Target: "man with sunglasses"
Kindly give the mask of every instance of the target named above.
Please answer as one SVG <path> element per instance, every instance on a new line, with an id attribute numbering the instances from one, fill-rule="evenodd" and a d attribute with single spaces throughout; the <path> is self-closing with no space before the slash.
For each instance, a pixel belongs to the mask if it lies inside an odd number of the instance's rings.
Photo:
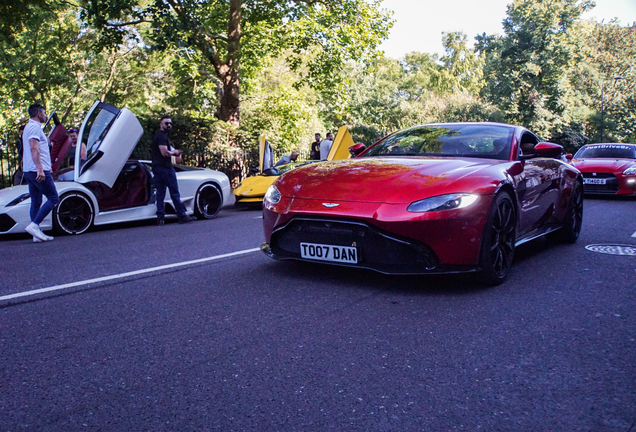
<path id="1" fill-rule="evenodd" d="M 155 135 L 153 139 L 152 152 L 152 164 L 153 176 L 156 189 L 157 225 L 164 225 L 165 207 L 164 202 L 166 191 L 166 187 L 169 191 L 180 224 L 192 221 L 196 219 L 187 215 L 185 207 L 181 201 L 178 186 L 176 175 L 172 162 L 172 156 L 177 157 L 177 164 L 181 158 L 181 151 L 173 148 L 169 135 L 172 130 L 172 121 L 170 117 L 165 116 L 160 119 L 160 129 Z"/>

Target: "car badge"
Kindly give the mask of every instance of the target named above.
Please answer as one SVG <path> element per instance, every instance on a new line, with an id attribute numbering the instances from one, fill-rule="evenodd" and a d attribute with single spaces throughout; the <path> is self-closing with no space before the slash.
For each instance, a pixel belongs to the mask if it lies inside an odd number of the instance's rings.
<path id="1" fill-rule="evenodd" d="M 339 206 L 341 204 L 335 203 L 322 203 L 322 205 L 328 208 L 331 208 Z"/>

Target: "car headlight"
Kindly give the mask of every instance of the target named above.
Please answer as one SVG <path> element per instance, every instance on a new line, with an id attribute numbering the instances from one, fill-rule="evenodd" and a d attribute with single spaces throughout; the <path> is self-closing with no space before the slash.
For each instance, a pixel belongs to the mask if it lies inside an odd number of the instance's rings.
<path id="1" fill-rule="evenodd" d="M 636 166 L 633 166 L 627 169 L 623 172 L 623 175 L 636 175 Z"/>
<path id="2" fill-rule="evenodd" d="M 268 189 L 264 197 L 265 200 L 272 204 L 276 204 L 280 201 L 282 196 L 277 188 L 273 185 L 271 185 Z"/>
<path id="3" fill-rule="evenodd" d="M 407 207 L 407 211 L 412 212 L 424 212 L 439 211 L 463 208 L 467 207 L 474 203 L 480 195 L 460 193 L 456 193 L 454 194 L 450 194 L 437 196 L 414 202 Z"/>
<path id="4" fill-rule="evenodd" d="M 24 193 L 13 200 L 7 204 L 6 203 L 6 207 L 14 206 L 30 198 L 30 194 L 28 193 Z"/>

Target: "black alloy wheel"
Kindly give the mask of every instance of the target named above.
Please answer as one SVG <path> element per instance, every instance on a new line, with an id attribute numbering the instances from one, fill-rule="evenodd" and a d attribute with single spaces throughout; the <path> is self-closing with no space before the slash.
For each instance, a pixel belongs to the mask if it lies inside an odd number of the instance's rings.
<path id="1" fill-rule="evenodd" d="M 566 243 L 575 243 L 579 236 L 582 227 L 583 211 L 583 187 L 578 178 L 573 187 L 570 203 L 566 215 L 564 219 L 562 228 L 557 232 L 560 236 L 561 240 Z"/>
<path id="2" fill-rule="evenodd" d="M 223 201 L 221 193 L 217 187 L 209 182 L 201 186 L 198 190 L 195 199 L 195 215 L 200 219 L 212 219 L 217 216 L 222 206 Z"/>
<path id="3" fill-rule="evenodd" d="M 516 224 L 517 220 L 515 208 L 512 199 L 508 193 L 502 192 L 495 196 L 486 224 L 483 235 L 480 259 L 481 275 L 482 282 L 488 285 L 494 286 L 503 282 L 513 262 L 516 238 Z"/>
<path id="4" fill-rule="evenodd" d="M 88 198 L 84 195 L 80 193 L 69 193 L 62 196 L 59 204 L 55 207 L 53 218 L 56 231 L 63 233 L 74 235 L 80 234 L 89 229 L 93 222 L 94 216 L 93 208 Z"/>

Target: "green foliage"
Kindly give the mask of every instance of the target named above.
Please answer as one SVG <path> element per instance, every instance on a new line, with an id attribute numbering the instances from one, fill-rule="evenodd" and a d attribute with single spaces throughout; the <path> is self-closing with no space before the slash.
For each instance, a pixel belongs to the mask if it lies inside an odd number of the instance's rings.
<path id="1" fill-rule="evenodd" d="M 589 138 L 583 134 L 583 129 L 581 124 L 573 123 L 569 126 L 564 127 L 562 131 L 550 138 L 550 142 L 556 143 L 562 145 L 564 148 L 564 152 L 573 154 L 582 146 L 589 143 Z"/>
<path id="2" fill-rule="evenodd" d="M 369 66 L 359 65 L 351 65 L 347 74 L 353 78 L 348 90 L 348 110 L 340 117 L 335 116 L 328 119 L 335 124 L 363 125 L 374 130 L 380 131 L 379 135 L 418 124 L 445 121 L 501 121 L 502 115 L 495 107 L 479 98 L 478 91 L 482 85 L 481 74 L 482 62 L 467 46 L 466 36 L 460 33 L 446 33 L 443 38 L 446 54 L 439 60 L 437 56 L 417 52 L 409 53 L 401 61 L 385 58 L 378 59 Z"/>
<path id="3" fill-rule="evenodd" d="M 239 147 L 248 151 L 255 150 L 257 146 L 257 137 L 248 135 L 234 126 L 218 120 L 202 119 L 180 114 L 175 114 L 171 116 L 174 125 L 171 138 L 177 148 L 184 150 L 184 157 L 195 161 L 194 166 L 211 166 L 206 161 L 197 159 L 199 155 L 209 151 L 225 151 L 237 143 Z M 150 112 L 141 116 L 137 116 L 144 129 L 144 133 L 133 153 L 133 157 L 143 159 L 151 159 L 152 142 L 154 135 L 159 129 L 160 118 L 166 113 Z"/>
<path id="4" fill-rule="evenodd" d="M 308 1 L 254 0 L 182 0 L 178 2 L 152 2 L 129 0 L 83 0 L 82 17 L 101 32 L 100 45 L 106 47 L 121 45 L 129 38 L 139 38 L 159 49 L 185 50 L 196 61 L 205 60 L 215 76 L 221 95 L 216 116 L 239 125 L 240 77 L 253 77 L 260 69 L 263 58 L 280 56 L 287 51 L 286 60 L 291 69 L 300 75 L 305 83 L 312 88 L 338 93 L 344 78 L 341 73 L 342 67 L 348 60 L 362 60 L 374 57 L 380 41 L 387 36 L 391 23 L 389 17 L 380 12 L 378 0 L 327 0 L 319 2 Z M 152 32 L 143 32 L 146 24 L 151 24 Z M 306 53 L 314 54 L 313 58 L 307 59 Z"/>
<path id="5" fill-rule="evenodd" d="M 79 26 L 75 18 L 73 9 L 60 6 L 53 2 L 42 2 L 39 6 L 18 2 L 20 14 L 2 17 L 2 30 L 0 34 L 0 91 L 4 95 L 0 100 L 0 108 L 4 116 L 0 121 L 0 128 L 14 128 L 18 122 L 27 118 L 26 108 L 32 103 L 39 102 L 49 108 L 59 106 L 62 100 L 69 100 L 74 96 L 76 85 L 74 78 L 76 71 L 73 61 L 69 61 L 79 32 Z"/>
<path id="6" fill-rule="evenodd" d="M 351 135 L 354 142 L 357 143 L 361 142 L 368 146 L 374 143 L 385 135 L 377 129 L 373 127 L 362 125 L 357 125 L 359 126 L 354 126 L 349 129 Z"/>
<path id="7" fill-rule="evenodd" d="M 315 93 L 308 85 L 303 85 L 297 75 L 288 67 L 283 59 L 274 59 L 267 62 L 268 67 L 262 70 L 250 83 L 250 92 L 242 97 L 243 117 L 244 119 L 240 129 L 255 137 L 260 135 L 265 136 L 272 145 L 277 156 L 288 153 L 293 149 L 298 150 L 302 158 L 306 158 L 315 132 L 319 132 L 324 136 L 326 131 L 319 117 L 318 107 Z"/>
<path id="8" fill-rule="evenodd" d="M 445 93 L 467 93 L 477 95 L 483 84 L 483 60 L 478 57 L 473 50 L 468 48 L 467 43 L 467 36 L 460 32 L 451 32 L 447 33 L 443 33 L 443 44 L 446 54 L 440 59 L 443 65 L 441 69 L 442 77 L 440 78 L 438 87 Z"/>
<path id="9" fill-rule="evenodd" d="M 580 15 L 594 4 L 590 1 L 566 0 L 518 0 L 508 6 L 508 16 L 504 21 L 504 35 L 500 37 L 483 35 L 478 37 L 477 49 L 485 58 L 484 76 L 487 84 L 482 88 L 482 96 L 500 108 L 509 122 L 524 125 L 541 134 L 548 135 L 551 130 L 560 128 L 569 122 L 570 115 L 568 111 L 573 93 L 569 78 L 580 58 L 582 40 L 577 37 L 577 26 Z"/>
<path id="10" fill-rule="evenodd" d="M 636 26 L 621 27 L 615 21 L 605 24 L 592 23 L 586 26 L 583 36 L 587 42 L 587 55 L 577 76 L 579 86 L 584 94 L 585 102 L 588 108 L 587 115 L 583 120 L 586 127 L 586 134 L 590 137 L 592 142 L 636 142 Z"/>

